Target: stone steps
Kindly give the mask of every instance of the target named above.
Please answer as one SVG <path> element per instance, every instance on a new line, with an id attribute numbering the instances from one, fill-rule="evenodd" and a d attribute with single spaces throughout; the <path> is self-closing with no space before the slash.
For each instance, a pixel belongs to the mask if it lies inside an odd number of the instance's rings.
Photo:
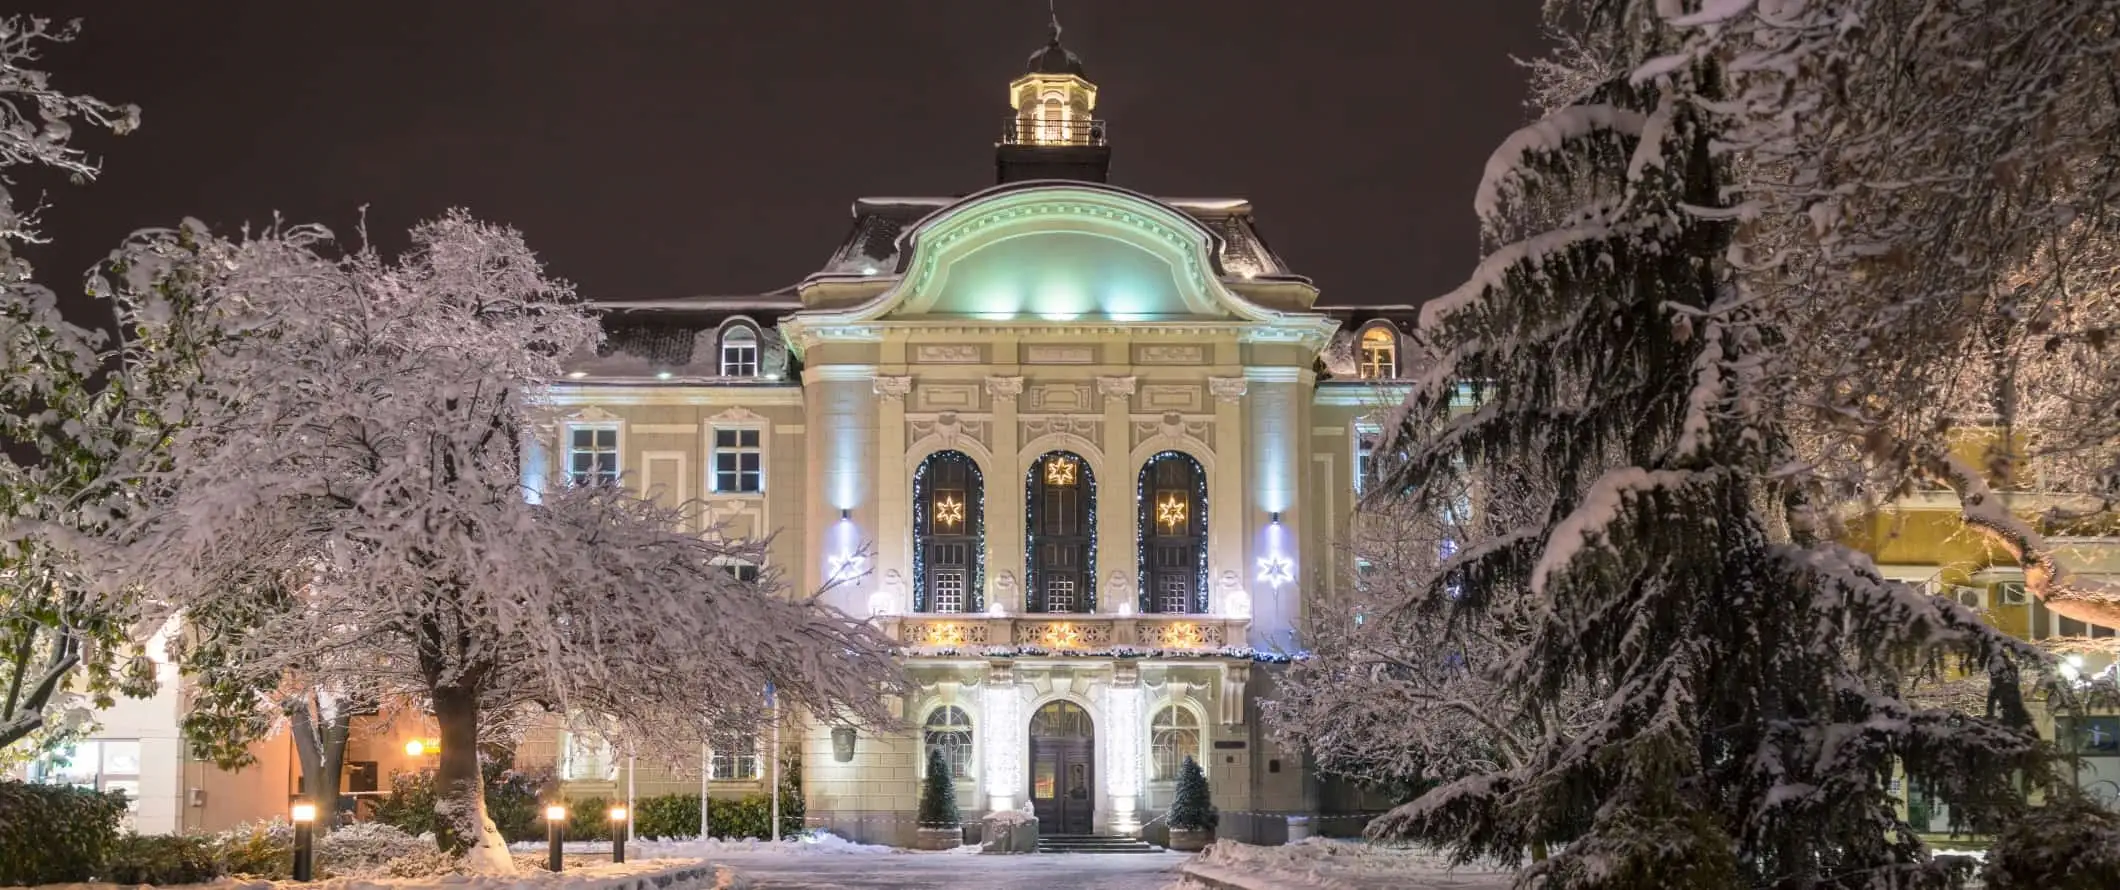
<path id="1" fill-rule="evenodd" d="M 1125 836 L 1073 835 L 1040 835 L 1037 849 L 1041 853 L 1150 853 L 1161 852 L 1161 849 L 1134 837 Z"/>

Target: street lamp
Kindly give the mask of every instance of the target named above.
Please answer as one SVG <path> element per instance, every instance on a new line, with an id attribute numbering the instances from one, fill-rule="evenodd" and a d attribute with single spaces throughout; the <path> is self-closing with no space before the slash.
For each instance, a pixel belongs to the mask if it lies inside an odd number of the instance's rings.
<path id="1" fill-rule="evenodd" d="M 412 739 L 405 742 L 403 750 L 408 757 L 417 758 L 428 755 L 435 755 L 439 753 L 439 743 L 435 740 Z"/>
<path id="2" fill-rule="evenodd" d="M 612 806 L 608 814 L 611 824 L 611 834 L 613 841 L 612 862 L 617 863 L 625 863 L 625 846 L 627 839 L 627 809 L 623 806 Z"/>
<path id="3" fill-rule="evenodd" d="M 557 873 L 563 870 L 562 843 L 565 822 L 567 818 L 566 808 L 558 803 L 545 807 L 545 815 L 548 825 L 548 870 Z"/>
<path id="4" fill-rule="evenodd" d="M 291 808 L 290 817 L 294 825 L 294 843 L 292 877 L 295 881 L 305 882 L 313 880 L 313 828 L 317 815 L 317 806 L 312 802 L 303 801 L 294 803 Z"/>

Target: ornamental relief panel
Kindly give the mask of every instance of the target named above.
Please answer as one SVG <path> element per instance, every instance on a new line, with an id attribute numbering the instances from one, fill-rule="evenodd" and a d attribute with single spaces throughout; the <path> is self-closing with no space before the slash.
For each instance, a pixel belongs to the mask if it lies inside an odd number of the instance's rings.
<path id="1" fill-rule="evenodd" d="M 980 385 L 972 383 L 924 383 L 915 392 L 914 409 L 924 411 L 975 411 L 979 406 Z"/>
<path id="2" fill-rule="evenodd" d="M 1205 364 L 1205 348 L 1199 345 L 1157 344 L 1139 346 L 1136 350 L 1135 364 Z"/>
<path id="3" fill-rule="evenodd" d="M 985 447 L 990 445 L 991 420 L 984 416 L 962 416 L 955 412 L 942 412 L 932 416 L 907 416 L 907 442 L 918 443 L 933 436 L 944 448 L 955 448 L 968 441 Z"/>
<path id="4" fill-rule="evenodd" d="M 1096 360 L 1096 347 L 1088 345 L 1060 345 L 1041 344 L 1024 346 L 1023 361 L 1027 364 L 1094 364 Z"/>
<path id="5" fill-rule="evenodd" d="M 1200 386 L 1189 384 L 1157 384 L 1141 386 L 1137 404 L 1141 409 L 1155 411 L 1197 412 L 1202 410 L 1204 400 Z"/>
<path id="6" fill-rule="evenodd" d="M 1020 442 L 1030 442 L 1042 436 L 1052 435 L 1075 436 L 1094 445 L 1101 442 L 1103 426 L 1102 420 L 1084 416 L 1059 415 L 1025 419 L 1021 421 Z"/>
<path id="7" fill-rule="evenodd" d="M 1156 419 L 1141 419 L 1137 417 L 1133 423 L 1132 446 L 1138 448 L 1148 442 L 1162 440 L 1174 446 L 1190 439 L 1210 447 L 1214 445 L 1214 425 L 1211 417 L 1186 415 L 1176 412 L 1168 412 Z"/>
<path id="8" fill-rule="evenodd" d="M 942 621 L 924 621 L 910 624 L 903 633 L 904 642 L 913 647 L 952 648 L 987 645 L 989 641 L 986 624 L 978 622 Z"/>
<path id="9" fill-rule="evenodd" d="M 983 362 L 982 350 L 978 345 L 968 344 L 919 344 L 914 347 L 913 361 L 924 363 L 953 364 L 978 364 Z"/>
<path id="10" fill-rule="evenodd" d="M 1035 412 L 1066 412 L 1091 410 L 1091 389 L 1088 383 L 1071 382 L 1038 384 L 1031 387 L 1028 410 Z"/>
<path id="11" fill-rule="evenodd" d="M 1015 623 L 1014 644 L 1021 646 L 1035 646 L 1050 649 L 1102 649 L 1112 646 L 1112 630 L 1110 622 L 1102 621 L 1085 622 L 1059 621 L 1019 621 Z"/>
<path id="12" fill-rule="evenodd" d="M 1170 649 L 1195 649 L 1226 646 L 1225 626 L 1221 623 L 1207 622 L 1176 621 L 1151 623 L 1145 622 L 1137 624 L 1137 638 L 1142 645 L 1153 648 Z"/>

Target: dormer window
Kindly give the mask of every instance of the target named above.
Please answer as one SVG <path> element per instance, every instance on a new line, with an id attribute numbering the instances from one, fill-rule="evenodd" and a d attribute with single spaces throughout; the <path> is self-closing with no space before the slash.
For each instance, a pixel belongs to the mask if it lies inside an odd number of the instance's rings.
<path id="1" fill-rule="evenodd" d="M 1368 328 L 1362 332 L 1358 344 L 1357 364 L 1358 376 L 1362 379 L 1383 380 L 1397 377 L 1397 338 L 1393 331 L 1385 326 L 1379 325 Z"/>
<path id="2" fill-rule="evenodd" d="M 733 325 L 722 336 L 720 351 L 720 375 L 726 377 L 756 377 L 759 365 L 759 340 L 754 330 L 746 325 Z"/>

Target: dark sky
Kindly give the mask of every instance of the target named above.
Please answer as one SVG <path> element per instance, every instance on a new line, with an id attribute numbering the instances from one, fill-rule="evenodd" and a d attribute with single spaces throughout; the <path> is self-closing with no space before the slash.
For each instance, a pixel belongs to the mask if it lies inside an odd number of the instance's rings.
<path id="1" fill-rule="evenodd" d="M 396 248 L 407 225 L 455 205 L 520 228 L 554 271 L 597 299 L 757 293 L 790 284 L 822 265 L 847 228 L 849 201 L 861 195 L 956 195 L 992 184 L 992 145 L 1007 110 L 1005 86 L 1044 39 L 1046 5 L 1038 0 L 783 0 L 779 2 L 483 0 L 357 2 L 38 0 L 33 12 L 85 19 L 86 34 L 44 60 L 62 88 L 143 106 L 143 128 L 128 137 L 85 136 L 78 141 L 103 158 L 105 175 L 85 189 L 54 183 L 45 228 L 59 243 L 32 253 L 45 280 L 59 287 L 134 229 L 197 217 L 220 229 L 268 221 L 275 212 L 349 234 L 361 204 L 382 246 Z M 1537 0 L 1408 0 L 1356 3 L 1289 0 L 1062 0 L 1064 43 L 1083 57 L 1114 145 L 1113 182 L 1156 195 L 1250 197 L 1273 247 L 1337 303 L 1415 303 L 1456 285 L 1478 259 L 1470 200 L 1487 152 L 1524 118 L 1522 73 L 1510 59 L 1537 52 Z"/>

